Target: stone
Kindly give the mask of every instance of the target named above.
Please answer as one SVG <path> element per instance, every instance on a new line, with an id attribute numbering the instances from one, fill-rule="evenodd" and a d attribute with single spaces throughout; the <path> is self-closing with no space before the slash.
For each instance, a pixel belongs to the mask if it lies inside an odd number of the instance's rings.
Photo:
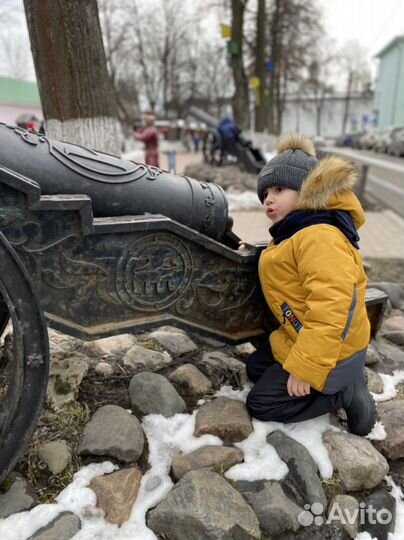
<path id="1" fill-rule="evenodd" d="M 198 437 L 205 434 L 212 434 L 217 436 L 223 440 L 230 442 L 238 442 L 243 440 L 249 436 L 253 430 L 250 417 L 243 402 L 225 397 L 219 397 L 205 403 L 199 408 L 196 417 L 194 436 Z"/>
<path id="2" fill-rule="evenodd" d="M 335 472 L 345 490 L 349 492 L 360 491 L 364 489 L 372 489 L 380 483 L 389 470 L 389 466 L 387 460 L 372 445 L 367 439 L 349 433 L 328 431 L 323 434 L 323 442 L 327 449 Z"/>
<path id="3" fill-rule="evenodd" d="M 400 349 L 400 348 L 385 341 L 379 340 L 380 341 L 374 342 L 380 359 L 377 368 L 380 373 L 392 374 L 394 370 L 404 370 L 404 351 Z"/>
<path id="4" fill-rule="evenodd" d="M 380 282 L 376 283 L 369 283 L 367 288 L 376 288 L 383 291 L 388 295 L 391 302 L 393 308 L 397 309 L 401 309 L 404 299 L 404 289 L 399 284 L 391 282 Z"/>
<path id="5" fill-rule="evenodd" d="M 244 358 L 248 358 L 252 353 L 256 351 L 256 349 L 250 342 L 246 342 L 236 346 L 235 350 L 237 354 Z"/>
<path id="6" fill-rule="evenodd" d="M 377 373 L 370 369 L 366 367 L 365 369 L 367 374 L 368 380 L 367 385 L 370 392 L 377 394 L 383 393 L 384 388 L 384 384 L 382 379 L 381 378 Z"/>
<path id="7" fill-rule="evenodd" d="M 113 375 L 114 371 L 114 369 L 112 365 L 106 362 L 99 362 L 95 367 L 95 372 L 99 375 L 107 378 Z"/>
<path id="8" fill-rule="evenodd" d="M 372 343 L 370 343 L 367 350 L 367 353 L 365 361 L 366 366 L 372 366 L 378 363 L 380 359 L 379 353 L 378 353 L 376 348 L 375 347 Z"/>
<path id="9" fill-rule="evenodd" d="M 57 517 L 44 527 L 40 529 L 32 536 L 27 540 L 70 540 L 80 531 L 81 527 L 80 519 L 74 514 L 70 512 L 62 512 Z"/>
<path id="10" fill-rule="evenodd" d="M 137 467 L 133 467 L 95 478 L 91 482 L 89 486 L 95 493 L 97 497 L 97 506 L 105 512 L 105 519 L 111 523 L 120 525 L 129 519 L 133 505 L 138 494 L 142 477 L 142 473 Z"/>
<path id="11" fill-rule="evenodd" d="M 122 357 L 137 341 L 135 336 L 131 334 L 124 334 L 122 335 L 113 336 L 91 341 L 93 342 L 82 342 L 80 349 L 81 352 L 92 358 L 100 358 L 105 356 L 110 357 Z"/>
<path id="12" fill-rule="evenodd" d="M 318 469 L 316 464 L 307 449 L 301 444 L 280 431 L 275 431 L 266 438 L 267 442 L 274 447 L 280 458 L 287 464 L 289 471 L 288 476 L 283 480 L 285 484 L 294 495 L 297 502 L 300 506 L 304 506 L 305 503 L 312 504 L 317 502 L 322 504 L 325 508 L 327 501 L 323 488 L 322 483 L 318 475 Z"/>
<path id="13" fill-rule="evenodd" d="M 50 328 L 48 328 L 48 335 L 49 339 L 50 349 L 54 348 L 60 350 L 67 352 L 73 352 L 77 350 L 83 342 L 79 339 L 72 337 Z"/>
<path id="14" fill-rule="evenodd" d="M 128 368 L 133 370 L 141 368 L 145 368 L 150 371 L 155 371 L 167 366 L 172 362 L 171 356 L 166 352 L 163 353 L 142 347 L 138 345 L 135 345 L 130 348 L 123 358 L 123 365 Z"/>
<path id="15" fill-rule="evenodd" d="M 374 441 L 375 446 L 381 453 L 389 459 L 394 460 L 404 457 L 404 431 L 402 428 L 402 424 L 404 416 L 404 400 L 395 400 L 379 403 L 378 406 L 378 416 L 386 431 L 386 439 L 379 441 Z"/>
<path id="16" fill-rule="evenodd" d="M 276 540 L 350 540 L 349 536 L 340 524 L 325 524 L 319 525 L 314 523 L 310 526 L 306 526 L 300 529 L 296 532 L 287 532 L 278 537 Z M 322 516 L 316 516 L 315 519 L 325 520 Z M 263 537 L 262 540 L 272 540 L 267 537 Z"/>
<path id="17" fill-rule="evenodd" d="M 71 460 L 71 453 L 69 448 L 65 440 L 56 440 L 43 444 L 38 450 L 38 454 L 40 458 L 44 461 L 49 469 L 54 475 L 58 474 L 64 470 L 68 465 Z"/>
<path id="18" fill-rule="evenodd" d="M 176 328 L 175 331 L 171 329 L 167 330 L 167 326 L 162 328 L 149 334 L 149 337 L 158 343 L 169 353 L 174 356 L 180 355 L 198 350 L 198 346 L 187 336 L 185 332 L 179 331 Z"/>
<path id="19" fill-rule="evenodd" d="M 197 396 L 202 396 L 209 392 L 212 388 L 212 384 L 210 381 L 197 367 L 192 364 L 184 364 L 173 371 L 169 376 L 169 380 L 177 384 L 190 394 Z"/>
<path id="20" fill-rule="evenodd" d="M 14 481 L 6 493 L 0 495 L 0 519 L 4 519 L 13 514 L 29 510 L 37 504 L 32 487 L 28 484 L 27 480 L 18 474 L 12 473 L 9 478 Z"/>
<path id="21" fill-rule="evenodd" d="M 81 382 L 88 370 L 89 366 L 89 361 L 87 357 L 80 353 L 75 352 L 66 357 L 65 353 L 54 355 L 51 361 L 47 391 L 48 398 L 51 402 L 54 409 L 58 410 L 68 403 L 73 402 Z"/>
<path id="22" fill-rule="evenodd" d="M 205 336 L 199 333 L 198 337 L 199 341 L 207 345 L 212 348 L 217 349 L 222 348 L 226 346 L 226 343 L 217 339 L 213 338 L 209 336 Z"/>
<path id="23" fill-rule="evenodd" d="M 396 345 L 402 347 L 404 346 L 404 331 L 385 331 L 381 333 L 382 337 L 390 341 Z"/>
<path id="24" fill-rule="evenodd" d="M 132 377 L 129 387 L 129 393 L 131 402 L 133 409 L 143 415 L 152 414 L 161 414 L 166 417 L 170 417 L 178 413 L 183 413 L 186 408 L 186 404 L 170 382 L 164 376 L 153 373 L 143 372 Z"/>
<path id="25" fill-rule="evenodd" d="M 341 514 L 344 519 L 344 523 L 340 523 L 345 531 L 346 531 L 350 538 L 354 539 L 359 532 L 359 501 L 354 497 L 349 495 L 337 494 L 331 500 L 328 509 L 327 519 L 331 521 L 341 521 Z"/>
<path id="26" fill-rule="evenodd" d="M 79 443 L 78 452 L 81 455 L 88 455 L 108 456 L 126 463 L 136 462 L 142 454 L 144 445 L 144 435 L 139 420 L 124 409 L 114 405 L 107 405 L 97 410 L 92 419 L 86 425 Z"/>
<path id="27" fill-rule="evenodd" d="M 394 497 L 384 489 L 381 489 L 369 495 L 366 502 L 365 522 L 363 526 L 363 530 L 369 533 L 371 538 L 376 538 L 379 540 L 388 540 L 390 533 L 394 533 L 396 513 L 396 501 Z"/>
<path id="28" fill-rule="evenodd" d="M 383 330 L 390 331 L 404 331 L 404 317 L 402 316 L 395 315 L 385 320 L 383 324 Z"/>
<path id="29" fill-rule="evenodd" d="M 278 481 L 260 481 L 258 482 L 243 482 L 237 483 L 237 487 L 240 491 L 246 501 L 252 508 L 257 516 L 263 536 L 276 537 L 288 531 L 292 531 L 296 532 L 300 527 L 298 519 L 299 514 L 304 510 L 287 496 L 283 487 Z"/>
<path id="30" fill-rule="evenodd" d="M 174 487 L 162 502 L 148 514 L 147 526 L 156 534 L 175 540 L 260 540 L 261 536 L 258 520 L 253 510 L 233 487 L 217 473 L 207 470 L 189 471 Z"/>
<path id="31" fill-rule="evenodd" d="M 240 387 L 248 381 L 245 364 L 239 360 L 235 359 L 220 351 L 205 352 L 201 359 L 197 361 L 197 365 L 211 380 L 215 388 L 218 388 L 226 383 Z"/>
<path id="32" fill-rule="evenodd" d="M 171 471 L 173 476 L 176 481 L 183 477 L 188 471 L 204 468 L 212 468 L 215 472 L 222 473 L 228 470 L 230 467 L 243 461 L 243 454 L 242 450 L 232 447 L 207 445 L 187 454 L 178 453 L 172 460 Z"/>

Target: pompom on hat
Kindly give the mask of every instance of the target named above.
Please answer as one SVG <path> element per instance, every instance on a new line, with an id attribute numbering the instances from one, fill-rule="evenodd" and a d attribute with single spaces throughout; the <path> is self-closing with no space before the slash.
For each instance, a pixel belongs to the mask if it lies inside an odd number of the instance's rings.
<path id="1" fill-rule="evenodd" d="M 264 200 L 264 191 L 270 187 L 278 186 L 300 191 L 304 180 L 313 168 L 317 165 L 318 161 L 312 141 L 301 134 L 292 133 L 282 138 L 277 147 L 277 156 L 268 161 L 258 175 L 257 184 L 257 194 L 262 204 Z"/>

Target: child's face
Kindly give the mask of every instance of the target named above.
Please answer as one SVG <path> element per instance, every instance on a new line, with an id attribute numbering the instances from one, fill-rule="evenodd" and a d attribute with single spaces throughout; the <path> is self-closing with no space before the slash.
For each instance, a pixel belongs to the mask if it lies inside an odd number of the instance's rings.
<path id="1" fill-rule="evenodd" d="M 283 219 L 288 214 L 296 208 L 299 195 L 298 191 L 283 187 L 274 186 L 267 189 L 264 193 L 264 199 L 263 203 L 265 214 L 273 223 L 277 223 Z"/>

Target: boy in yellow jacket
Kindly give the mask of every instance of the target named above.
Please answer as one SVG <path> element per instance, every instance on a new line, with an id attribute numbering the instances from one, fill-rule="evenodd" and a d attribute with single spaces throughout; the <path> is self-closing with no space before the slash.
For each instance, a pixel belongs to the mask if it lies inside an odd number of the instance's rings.
<path id="1" fill-rule="evenodd" d="M 278 148 L 278 155 L 269 161 L 258 175 L 257 193 L 267 215 L 273 223 L 269 231 L 273 238 L 259 259 L 259 277 L 264 296 L 269 307 L 280 323 L 280 327 L 263 340 L 258 350 L 251 355 L 247 362 L 247 375 L 255 384 L 247 398 L 247 408 L 252 416 L 265 421 L 296 422 L 316 417 L 341 408 L 346 410 L 349 430 L 359 435 L 367 435 L 374 426 L 376 415 L 375 403 L 368 390 L 364 375 L 364 364 L 370 336 L 370 327 L 365 306 L 366 278 L 359 249 L 357 230 L 365 221 L 364 211 L 352 190 L 357 175 L 352 166 L 340 158 L 330 156 L 318 161 L 312 141 L 300 135 L 292 134 L 282 140 Z"/>

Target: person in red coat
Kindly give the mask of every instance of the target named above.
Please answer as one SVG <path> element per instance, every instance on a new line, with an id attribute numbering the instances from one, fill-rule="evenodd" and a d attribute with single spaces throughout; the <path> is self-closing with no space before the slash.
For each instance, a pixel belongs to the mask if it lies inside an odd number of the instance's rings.
<path id="1" fill-rule="evenodd" d="M 152 166 L 159 167 L 159 163 L 158 146 L 159 143 L 158 138 L 158 131 L 154 124 L 155 122 L 155 116 L 153 112 L 146 112 L 142 114 L 142 122 L 145 126 L 141 133 L 135 133 L 136 140 L 144 142 L 145 146 L 145 163 Z"/>

